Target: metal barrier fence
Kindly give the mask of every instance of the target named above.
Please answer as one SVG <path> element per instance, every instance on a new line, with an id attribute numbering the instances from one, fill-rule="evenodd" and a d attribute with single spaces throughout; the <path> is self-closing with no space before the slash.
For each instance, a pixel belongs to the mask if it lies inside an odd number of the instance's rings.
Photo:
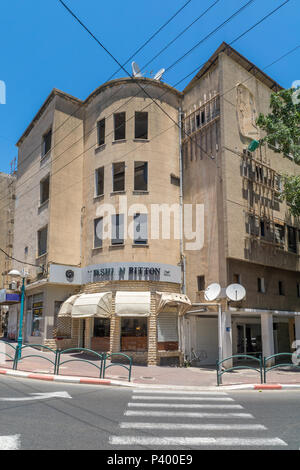
<path id="1" fill-rule="evenodd" d="M 292 367 L 299 368 L 300 370 L 300 364 L 297 364 L 293 362 L 289 363 L 285 362 L 287 363 L 276 364 L 269 367 L 267 367 L 267 362 L 268 362 L 278 357 L 286 356 L 287 357 L 291 357 L 291 359 L 294 355 L 294 353 L 278 353 L 267 357 L 264 357 L 264 361 L 263 365 L 264 371 L 264 383 L 268 383 L 266 381 L 266 376 L 269 371 L 277 368 L 284 367 Z M 300 359 L 300 355 L 296 355 L 297 359 Z"/>
<path id="2" fill-rule="evenodd" d="M 274 361 L 276 358 L 284 356 L 289 357 L 293 357 L 295 353 L 278 353 L 266 357 L 262 357 L 258 358 L 257 357 L 245 354 L 241 354 L 230 356 L 226 358 L 221 361 L 217 361 L 216 365 L 217 375 L 217 385 L 222 384 L 222 375 L 233 370 L 243 369 L 247 369 L 254 370 L 260 373 L 260 378 L 261 384 L 267 383 L 267 372 L 277 368 L 285 367 L 300 368 L 300 355 L 299 354 L 296 356 L 299 361 L 299 363 L 289 362 L 291 363 L 286 362 L 273 365 L 267 368 L 267 363 L 270 361 Z M 246 365 L 233 366 L 229 368 L 225 369 L 221 367 L 222 363 L 235 358 L 243 358 L 258 362 L 258 368 L 252 366 Z"/>
<path id="3" fill-rule="evenodd" d="M 0 344 L 11 347 L 14 351 L 13 356 L 0 350 L 0 354 L 4 355 L 13 361 L 13 369 L 17 370 L 20 362 L 27 358 L 36 357 L 43 359 L 49 362 L 53 365 L 53 375 L 59 375 L 60 366 L 70 362 L 84 362 L 94 366 L 99 370 L 99 378 L 105 378 L 105 374 L 107 369 L 114 366 L 124 367 L 128 372 L 128 381 L 131 382 L 132 366 L 132 358 L 124 353 L 113 353 L 109 354 L 105 352 L 101 353 L 95 351 L 87 348 L 71 348 L 64 350 L 57 349 L 55 350 L 47 346 L 39 344 L 26 344 L 21 347 L 12 345 L 4 341 L 0 341 Z M 99 364 L 95 364 L 92 360 L 80 358 L 80 357 L 63 360 L 63 355 L 71 353 L 72 352 L 86 353 L 92 355 L 99 360 Z M 28 354 L 24 356 L 22 353 L 26 348 L 39 349 L 44 349 L 54 354 L 53 358 L 46 357 L 41 354 Z M 107 361 L 114 357 L 119 357 L 117 356 L 128 359 L 128 364 L 118 362 L 107 365 Z"/>
<path id="4" fill-rule="evenodd" d="M 226 358 L 220 361 L 217 361 L 217 383 L 218 387 L 222 382 L 222 376 L 223 374 L 234 370 L 243 369 L 249 369 L 257 371 L 260 375 L 260 379 L 262 384 L 263 382 L 263 364 L 262 357 L 258 358 L 254 356 L 243 354 L 239 354 L 237 355 L 233 355 Z M 225 362 L 234 358 L 245 358 L 258 362 L 258 368 L 245 365 L 233 366 L 227 369 L 223 369 L 219 366 Z"/>

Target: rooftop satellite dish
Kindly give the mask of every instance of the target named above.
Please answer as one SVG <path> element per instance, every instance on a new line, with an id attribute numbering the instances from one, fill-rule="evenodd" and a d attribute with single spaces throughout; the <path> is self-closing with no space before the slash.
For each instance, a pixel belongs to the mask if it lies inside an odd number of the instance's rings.
<path id="1" fill-rule="evenodd" d="M 204 295 L 205 300 L 210 301 L 212 301 L 216 299 L 220 296 L 222 290 L 220 285 L 217 283 L 211 283 L 206 289 Z"/>
<path id="2" fill-rule="evenodd" d="M 164 75 L 165 69 L 163 68 L 161 69 L 155 74 L 154 79 L 155 80 L 160 81 L 162 77 L 163 73 Z"/>
<path id="3" fill-rule="evenodd" d="M 246 291 L 244 287 L 240 284 L 230 284 L 226 289 L 226 294 L 229 299 L 233 301 L 238 301 L 242 300 L 245 296 L 246 295 Z"/>
<path id="4" fill-rule="evenodd" d="M 132 73 L 133 77 L 141 77 L 143 76 L 137 63 L 136 62 L 132 62 Z"/>

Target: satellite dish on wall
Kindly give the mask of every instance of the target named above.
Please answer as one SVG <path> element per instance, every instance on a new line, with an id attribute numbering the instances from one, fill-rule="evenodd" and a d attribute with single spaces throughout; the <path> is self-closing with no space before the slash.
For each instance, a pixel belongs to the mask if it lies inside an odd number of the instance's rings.
<path id="1" fill-rule="evenodd" d="M 136 62 L 132 62 L 132 73 L 133 77 L 138 78 L 143 76 L 137 63 Z"/>
<path id="2" fill-rule="evenodd" d="M 161 69 L 155 74 L 154 79 L 155 80 L 160 81 L 162 77 L 163 73 L 164 75 L 165 69 L 163 68 Z"/>
<path id="3" fill-rule="evenodd" d="M 210 301 L 212 301 L 216 299 L 220 296 L 222 290 L 220 285 L 217 283 L 211 283 L 206 289 L 204 295 L 205 300 Z"/>
<path id="4" fill-rule="evenodd" d="M 239 301 L 243 299 L 246 295 L 246 291 L 244 287 L 240 284 L 230 284 L 226 289 L 226 294 L 229 299 L 233 301 Z"/>

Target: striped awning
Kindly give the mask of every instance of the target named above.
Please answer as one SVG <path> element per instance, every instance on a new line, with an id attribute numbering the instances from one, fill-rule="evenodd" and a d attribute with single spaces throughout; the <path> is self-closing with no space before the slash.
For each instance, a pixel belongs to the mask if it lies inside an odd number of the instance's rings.
<path id="1" fill-rule="evenodd" d="M 67 299 L 61 306 L 58 315 L 58 317 L 71 317 L 73 305 L 75 301 L 79 296 L 80 295 L 73 295 Z"/>
<path id="2" fill-rule="evenodd" d="M 76 295 L 72 296 L 63 303 L 59 312 L 58 316 L 63 317 L 68 316 L 74 318 L 90 318 L 95 317 L 106 318 L 111 315 L 111 300 L 112 296 L 111 292 L 104 292 L 102 293 L 84 294 Z"/>
<path id="3" fill-rule="evenodd" d="M 159 313 L 163 310 L 165 306 L 177 306 L 179 315 L 184 315 L 185 312 L 190 308 L 192 304 L 189 298 L 184 294 L 177 293 L 161 292 L 156 292 L 157 306 L 157 313 Z"/>
<path id="4" fill-rule="evenodd" d="M 141 292 L 121 291 L 116 292 L 115 307 L 115 312 L 117 316 L 128 317 L 146 317 L 150 316 L 150 308 L 151 296 L 150 292 Z"/>

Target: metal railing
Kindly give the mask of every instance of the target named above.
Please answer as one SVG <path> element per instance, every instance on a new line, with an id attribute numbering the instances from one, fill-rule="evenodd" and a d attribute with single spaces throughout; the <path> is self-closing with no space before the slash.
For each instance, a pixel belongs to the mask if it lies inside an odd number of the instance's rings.
<path id="1" fill-rule="evenodd" d="M 257 371 L 260 375 L 261 385 L 263 382 L 263 362 L 261 357 L 259 358 L 250 355 L 244 354 L 236 354 L 238 355 L 233 355 L 226 358 L 220 361 L 217 361 L 216 366 L 217 364 L 217 383 L 218 387 L 222 382 L 222 375 L 225 373 L 230 372 L 234 370 L 244 369 L 248 369 Z M 243 358 L 258 362 L 258 368 L 247 365 L 232 366 L 232 367 L 226 369 L 222 369 L 221 364 L 229 360 L 233 359 L 235 358 Z"/>
<path id="2" fill-rule="evenodd" d="M 53 375 L 59 375 L 60 367 L 64 364 L 72 362 L 84 362 L 94 366 L 99 370 L 99 378 L 105 378 L 106 370 L 111 367 L 116 366 L 125 368 L 128 372 L 128 381 L 131 381 L 132 369 L 132 358 L 124 353 L 102 353 L 86 348 L 73 347 L 64 350 L 58 349 L 53 349 L 47 346 L 40 344 L 25 344 L 20 347 L 18 345 L 14 346 L 9 343 L 0 340 L 0 342 L 10 347 L 15 351 L 12 355 L 0 350 L 0 354 L 4 355 L 13 361 L 13 369 L 17 370 L 20 362 L 28 358 L 36 357 L 45 360 L 53 365 Z M 52 358 L 39 354 L 31 353 L 26 355 L 22 354 L 26 348 L 46 350 L 54 355 Z M 87 355 L 91 355 L 100 362 L 98 363 L 93 362 L 93 360 L 80 357 L 74 357 L 63 359 L 65 354 L 76 353 L 86 353 Z M 107 361 L 116 357 L 121 357 L 128 360 L 128 364 L 117 362 L 111 363 L 107 365 Z"/>
<path id="3" fill-rule="evenodd" d="M 221 361 L 217 361 L 216 365 L 217 377 L 217 385 L 222 384 L 222 375 L 227 372 L 240 369 L 248 369 L 257 371 L 260 375 L 261 384 L 267 384 L 267 373 L 272 370 L 283 367 L 296 368 L 300 369 L 300 355 L 299 354 L 296 356 L 299 361 L 299 363 L 289 362 L 280 363 L 272 365 L 268 367 L 267 364 L 270 361 L 274 361 L 276 358 L 285 356 L 286 357 L 293 357 L 296 353 L 278 353 L 266 357 L 262 357 L 258 358 L 254 356 L 243 354 L 233 355 L 226 358 Z M 258 362 L 259 366 L 257 368 L 252 366 L 246 365 L 233 366 L 225 369 L 220 366 L 225 362 L 235 358 L 243 358 Z"/>
<path id="4" fill-rule="evenodd" d="M 128 379 L 129 383 L 131 381 L 132 363 L 132 358 L 129 356 L 123 353 L 115 353 L 107 354 L 108 353 L 104 354 L 103 376 L 103 378 L 105 377 L 105 373 L 106 369 L 107 369 L 114 366 L 119 366 L 125 368 L 127 371 L 128 369 Z M 129 360 L 129 364 L 128 366 L 124 364 L 120 363 L 113 363 L 111 362 L 107 367 L 106 365 L 106 361 L 107 359 L 112 357 L 113 356 L 121 356 L 126 358 Z"/>
<path id="5" fill-rule="evenodd" d="M 267 383 L 267 372 L 268 372 L 277 368 L 288 367 L 299 368 L 300 370 L 300 364 L 295 364 L 294 362 L 286 363 L 288 362 L 271 365 L 270 367 L 267 367 L 267 362 L 268 362 L 275 359 L 276 358 L 284 356 L 287 357 L 291 357 L 291 359 L 294 355 L 294 353 L 279 353 L 264 357 L 263 365 L 264 371 L 264 383 Z M 297 355 L 297 359 L 300 359 L 300 355 Z"/>

